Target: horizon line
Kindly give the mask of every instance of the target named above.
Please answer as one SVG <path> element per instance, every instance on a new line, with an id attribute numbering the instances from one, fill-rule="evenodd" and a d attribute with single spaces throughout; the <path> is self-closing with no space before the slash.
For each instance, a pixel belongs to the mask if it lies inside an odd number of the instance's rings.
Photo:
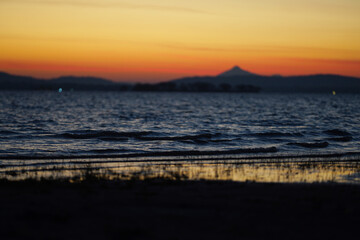
<path id="1" fill-rule="evenodd" d="M 0 70 L 0 75 L 1 73 L 5 74 L 18 77 L 27 77 L 39 80 L 49 81 L 60 78 L 72 77 L 77 78 L 93 78 L 100 79 L 116 83 L 152 83 L 169 82 L 186 78 L 207 77 L 217 77 L 221 74 L 229 71 L 236 67 L 240 68 L 242 70 L 251 74 L 255 77 L 285 77 L 283 78 L 292 77 L 302 77 L 313 76 L 326 75 L 346 77 L 360 79 L 360 77 L 351 75 L 341 74 L 324 73 L 302 74 L 288 75 L 278 74 L 274 74 L 266 75 L 250 72 L 241 67 L 237 65 L 232 66 L 229 70 L 223 71 L 216 75 L 190 75 L 176 78 L 172 79 L 168 79 L 164 81 L 156 81 L 152 82 L 139 80 L 137 81 L 121 79 L 117 80 L 113 80 L 109 78 L 99 76 L 89 75 L 69 75 L 65 74 L 63 75 L 59 75 L 55 77 L 45 78 L 38 77 L 31 75 L 14 74 L 7 71 Z M 227 77 L 236 77 L 236 75 L 232 76 Z M 240 74 L 238 77 L 242 77 Z M 250 76 L 245 76 L 248 77 Z"/>

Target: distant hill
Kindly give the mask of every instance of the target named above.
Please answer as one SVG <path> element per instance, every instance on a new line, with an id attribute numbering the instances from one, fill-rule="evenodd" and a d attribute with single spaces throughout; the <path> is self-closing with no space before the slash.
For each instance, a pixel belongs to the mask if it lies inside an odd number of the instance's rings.
<path id="1" fill-rule="evenodd" d="M 207 77 L 188 77 L 171 81 L 180 87 L 191 84 L 200 83 L 205 84 L 210 84 L 214 86 L 219 86 L 224 84 L 228 84 L 234 89 L 243 86 L 252 86 L 260 88 L 262 92 L 287 92 L 292 93 L 296 92 L 313 93 L 328 93 L 334 91 L 341 93 L 360 93 L 360 78 L 342 76 L 338 75 L 323 74 L 303 76 L 299 76 L 283 77 L 279 75 L 267 76 L 258 75 L 245 71 L 238 67 L 234 67 L 228 71 L 213 77 L 205 76 Z"/>
<path id="2" fill-rule="evenodd" d="M 116 83 L 105 79 L 92 77 L 80 77 L 68 76 L 47 80 L 38 79 L 30 77 L 16 76 L 0 72 L 0 90 L 47 90 L 56 91 L 61 88 L 64 91 L 76 91 L 80 90 L 93 91 L 128 91 L 151 92 L 259 92 L 260 88 L 252 86 L 244 85 L 233 88 L 228 84 L 220 84 L 218 87 L 208 83 L 189 83 L 185 87 L 183 83 L 181 86 L 171 82 L 152 84 L 134 84 Z"/>
<path id="3" fill-rule="evenodd" d="M 91 77 L 84 77 L 66 76 L 48 80 L 38 79 L 30 77 L 22 76 L 11 75 L 0 71 L 0 90 L 56 90 L 62 88 L 64 91 L 69 90 L 96 90 L 115 91 L 119 91 L 128 90 L 131 85 L 123 83 L 116 83 L 106 79 Z"/>
<path id="4" fill-rule="evenodd" d="M 81 77 L 67 76 L 63 76 L 65 77 L 61 77 L 50 80 L 52 83 L 61 84 L 69 84 L 96 85 L 112 85 L 115 83 L 113 82 L 102 78 L 88 77 Z"/>
<path id="5" fill-rule="evenodd" d="M 102 78 L 66 76 L 48 80 L 38 79 L 31 77 L 11 75 L 0 71 L 0 90 L 57 90 L 61 87 L 64 91 L 73 90 L 81 90 L 94 91 L 98 90 L 105 91 L 141 91 L 146 92 L 150 91 L 159 92 L 260 92 L 279 92 L 294 93 L 298 92 L 309 93 L 330 93 L 333 91 L 340 93 L 360 93 L 360 78 L 342 76 L 338 75 L 321 74 L 317 75 L 283 77 L 279 75 L 267 76 L 258 75 L 247 71 L 236 66 L 216 76 L 194 77 L 189 77 L 178 79 L 163 83 L 153 84 L 135 84 L 117 83 Z"/>
<path id="6" fill-rule="evenodd" d="M 0 72 L 0 89 L 6 89 L 10 90 L 15 89 L 30 89 L 34 87 L 35 86 L 39 86 L 41 85 L 43 81 L 41 80 L 30 77 L 22 76 L 11 75 L 3 72 Z"/>

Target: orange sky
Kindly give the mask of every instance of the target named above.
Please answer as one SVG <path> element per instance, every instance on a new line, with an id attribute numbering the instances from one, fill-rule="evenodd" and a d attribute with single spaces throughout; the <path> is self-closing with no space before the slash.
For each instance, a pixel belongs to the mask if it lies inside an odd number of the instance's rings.
<path id="1" fill-rule="evenodd" d="M 108 0 L 0 0 L 0 71 L 17 74 L 48 78 L 64 75 L 87 75 L 103 77 L 118 81 L 163 81 L 184 76 L 203 75 L 215 75 L 236 65 L 255 73 L 270 75 L 274 74 L 291 75 L 323 73 L 341 74 L 360 77 L 360 1 L 356 0 L 242 0 L 196 0 L 140 0 L 136 1 Z"/>

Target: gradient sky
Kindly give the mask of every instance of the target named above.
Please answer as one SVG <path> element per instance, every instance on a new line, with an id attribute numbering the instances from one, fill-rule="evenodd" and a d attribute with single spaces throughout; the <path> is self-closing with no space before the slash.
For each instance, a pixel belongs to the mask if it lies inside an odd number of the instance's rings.
<path id="1" fill-rule="evenodd" d="M 61 75 L 87 75 L 104 77 L 119 81 L 163 81 L 183 76 L 204 75 L 214 75 L 235 65 L 256 73 L 270 75 L 274 74 L 291 75 L 322 73 L 333 73 L 360 77 L 360 0 L 354 0 L 172 0 L 12 0 L 0 0 L 0 70 L 15 74 L 28 75 L 45 78 L 55 77 Z"/>

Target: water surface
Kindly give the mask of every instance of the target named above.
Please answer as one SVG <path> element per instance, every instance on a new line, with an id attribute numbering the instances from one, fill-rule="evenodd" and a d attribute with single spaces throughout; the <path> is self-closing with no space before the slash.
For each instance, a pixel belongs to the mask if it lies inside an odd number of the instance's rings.
<path id="1" fill-rule="evenodd" d="M 348 94 L 334 96 L 330 94 L 262 94 L 190 93 L 66 92 L 65 92 L 0 92 L 0 156 L 4 158 L 9 157 L 100 156 L 132 154 L 158 154 L 164 152 L 171 152 L 176 155 L 188 155 L 191 151 L 195 154 L 287 155 L 342 153 L 359 151 L 360 141 L 359 135 L 360 129 L 360 96 Z"/>

